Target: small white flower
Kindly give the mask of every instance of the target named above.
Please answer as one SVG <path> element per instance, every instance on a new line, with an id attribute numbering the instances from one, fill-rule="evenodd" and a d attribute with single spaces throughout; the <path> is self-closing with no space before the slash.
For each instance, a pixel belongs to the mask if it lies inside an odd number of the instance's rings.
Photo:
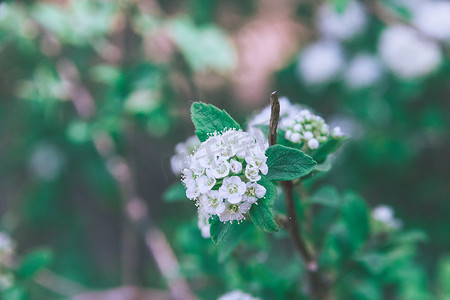
<path id="1" fill-rule="evenodd" d="M 220 221 L 224 222 L 236 220 L 238 221 L 243 219 L 244 218 L 244 214 L 248 212 L 252 204 L 248 202 L 243 202 L 239 203 L 240 202 L 233 204 L 231 203 L 227 204 L 226 208 L 223 213 L 222 212 L 219 216 Z"/>
<path id="2" fill-rule="evenodd" d="M 220 194 L 225 198 L 231 203 L 233 204 L 238 203 L 241 201 L 242 197 L 246 190 L 246 184 L 237 176 L 233 176 L 231 177 L 226 177 L 223 181 L 222 185 L 219 189 Z"/>
<path id="3" fill-rule="evenodd" d="M 222 213 L 225 209 L 225 204 L 223 198 L 220 193 L 219 191 L 213 190 L 207 193 L 200 196 L 199 206 L 200 210 L 208 214 L 212 215 L 216 215 Z"/>
<path id="4" fill-rule="evenodd" d="M 212 189 L 212 188 L 216 183 L 216 178 L 212 176 L 204 175 L 202 175 L 198 177 L 197 180 L 198 189 L 200 193 L 206 193 Z"/>
<path id="5" fill-rule="evenodd" d="M 261 177 L 259 174 L 259 169 L 256 167 L 252 167 L 251 165 L 247 165 L 245 171 L 245 176 L 251 181 L 258 181 L 262 178 Z"/>
<path id="6" fill-rule="evenodd" d="M 189 137 L 186 141 L 182 143 L 178 143 L 175 148 L 175 155 L 171 159 L 171 163 L 172 171 L 176 174 L 180 174 L 182 170 L 190 166 L 191 160 L 190 156 L 200 144 L 199 140 L 196 135 Z"/>
<path id="7" fill-rule="evenodd" d="M 187 198 L 191 199 L 191 200 L 196 198 L 200 195 L 200 191 L 197 182 L 193 179 L 188 179 L 184 182 L 186 186 L 186 194 Z"/>
<path id="8" fill-rule="evenodd" d="M 200 229 L 202 237 L 205 238 L 210 238 L 210 229 L 211 225 L 209 223 L 209 217 L 208 215 L 200 214 L 198 216 L 198 222 L 197 224 L 199 229 Z"/>
<path id="9" fill-rule="evenodd" d="M 214 168 L 213 166 L 212 172 L 213 176 L 217 178 L 222 178 L 228 176 L 230 171 L 230 165 L 225 159 L 221 159 L 216 162 Z"/>
<path id="10" fill-rule="evenodd" d="M 437 69 L 442 59 L 442 55 L 439 46 L 432 41 L 423 37 L 413 29 L 404 25 L 394 25 L 384 30 L 379 41 L 378 47 L 382 59 L 387 66 L 398 76 L 402 78 L 415 78 L 424 76 Z"/>
<path id="11" fill-rule="evenodd" d="M 335 79 L 341 70 L 344 62 L 343 55 L 340 47 L 337 43 L 332 41 L 322 40 L 308 46 L 304 49 L 300 55 L 297 66 L 298 72 L 300 76 L 307 84 L 314 85 L 325 83 Z"/>
<path id="12" fill-rule="evenodd" d="M 266 163 L 267 159 L 267 158 L 264 153 L 252 153 L 252 154 L 246 157 L 245 159 L 249 166 L 254 167 L 260 170 L 262 174 L 266 175 L 268 171 L 268 168 Z"/>
<path id="13" fill-rule="evenodd" d="M 258 198 L 262 198 L 266 195 L 266 191 L 265 187 L 255 182 L 249 182 L 246 184 L 247 188 L 246 191 L 243 197 L 246 201 L 253 203 L 257 202 Z"/>
<path id="14" fill-rule="evenodd" d="M 230 161 L 230 168 L 233 173 L 236 174 L 240 173 L 242 170 L 242 163 L 239 162 L 239 161 L 232 159 Z"/>

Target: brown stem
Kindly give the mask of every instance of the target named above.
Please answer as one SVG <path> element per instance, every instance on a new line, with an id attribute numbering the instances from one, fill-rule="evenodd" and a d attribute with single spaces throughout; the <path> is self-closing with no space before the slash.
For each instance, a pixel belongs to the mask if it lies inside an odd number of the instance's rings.
<path id="1" fill-rule="evenodd" d="M 287 214 L 287 219 L 285 224 L 290 234 L 291 238 L 305 265 L 307 270 L 310 284 L 309 292 L 312 298 L 318 300 L 323 300 L 327 299 L 328 289 L 317 268 L 317 262 L 313 254 L 308 249 L 301 232 L 294 201 L 293 189 L 294 187 L 293 181 L 281 181 L 280 183 L 285 197 Z M 280 110 L 280 105 L 278 100 L 278 96 L 276 92 L 272 92 L 270 96 L 271 110 L 270 126 L 268 139 L 269 141 L 269 146 L 275 145 L 277 141 L 277 133 Z"/>

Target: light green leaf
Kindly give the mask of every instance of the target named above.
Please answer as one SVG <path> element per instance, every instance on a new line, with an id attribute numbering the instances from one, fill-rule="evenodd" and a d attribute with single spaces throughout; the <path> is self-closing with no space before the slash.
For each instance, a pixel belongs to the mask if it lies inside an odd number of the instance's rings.
<path id="1" fill-rule="evenodd" d="M 163 200 L 166 202 L 175 202 L 187 200 L 186 193 L 186 189 L 182 183 L 181 182 L 177 182 L 168 187 L 169 188 L 164 192 L 163 196 Z"/>
<path id="2" fill-rule="evenodd" d="M 270 180 L 293 180 L 307 175 L 312 172 L 317 164 L 312 158 L 301 151 L 300 150 L 280 145 L 273 145 L 266 150 L 267 162 L 269 169 L 268 174 L 265 176 Z"/>
<path id="3" fill-rule="evenodd" d="M 221 222 L 218 217 L 214 216 L 211 222 L 210 233 L 212 241 L 217 245 L 218 244 L 225 238 L 231 229 L 235 226 L 239 226 L 240 225 L 236 222 L 230 223 L 232 222 Z"/>
<path id="4" fill-rule="evenodd" d="M 311 197 L 309 202 L 315 204 L 319 204 L 324 206 L 335 207 L 339 207 L 342 203 L 341 199 L 339 194 L 335 188 L 330 186 L 325 186 L 318 191 Z"/>
<path id="5" fill-rule="evenodd" d="M 21 287 L 17 285 L 7 289 L 2 292 L 0 290 L 0 299 L 5 300 L 26 300 L 27 298 L 26 292 L 25 292 L 24 288 Z"/>
<path id="6" fill-rule="evenodd" d="M 277 191 L 275 185 L 271 181 L 264 177 L 262 177 L 258 183 L 266 188 L 266 193 L 264 198 L 258 200 L 257 204 L 253 204 L 249 212 L 253 222 L 259 229 L 263 231 L 270 232 L 278 231 L 278 227 L 274 219 L 271 207 L 277 196 Z"/>
<path id="7" fill-rule="evenodd" d="M 317 149 L 316 150 L 312 152 L 312 157 L 319 163 L 321 163 L 325 161 L 328 155 L 336 151 L 349 137 L 347 136 L 343 136 L 339 138 L 331 138 Z"/>
<path id="8" fill-rule="evenodd" d="M 30 278 L 43 268 L 49 265 L 52 259 L 52 255 L 50 251 L 46 249 L 41 249 L 33 252 L 27 255 L 22 261 L 18 270 L 18 276 L 24 279 Z"/>
<path id="9" fill-rule="evenodd" d="M 369 225 L 368 210 L 366 204 L 360 197 L 353 193 L 347 193 L 344 197 L 344 203 L 342 207 L 342 219 L 347 228 L 350 233 L 352 243 L 352 247 L 354 251 L 355 250 L 364 243 L 369 234 Z"/>
<path id="10" fill-rule="evenodd" d="M 191 118 L 194 124 L 196 130 L 196 134 L 202 143 L 204 141 L 208 138 L 208 134 L 216 132 L 221 132 L 226 129 L 232 129 L 230 128 L 240 129 L 239 124 L 225 111 L 219 109 L 213 105 L 200 102 L 194 102 L 191 107 Z"/>
<path id="11" fill-rule="evenodd" d="M 218 258 L 220 262 L 223 262 L 234 250 L 242 241 L 250 231 L 252 227 L 250 222 L 245 221 L 237 225 L 231 227 L 227 235 L 222 239 L 220 247 L 218 251 Z"/>

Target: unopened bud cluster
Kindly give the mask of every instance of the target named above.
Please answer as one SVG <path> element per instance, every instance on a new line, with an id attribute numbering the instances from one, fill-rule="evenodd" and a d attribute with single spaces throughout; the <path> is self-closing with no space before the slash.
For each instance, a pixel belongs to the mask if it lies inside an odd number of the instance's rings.
<path id="1" fill-rule="evenodd" d="M 282 126 L 286 133 L 285 138 L 294 143 L 299 144 L 303 143 L 305 148 L 313 150 L 319 148 L 319 146 L 328 140 L 330 133 L 329 127 L 325 122 L 323 118 L 312 113 L 308 109 L 303 109 L 297 113 L 286 118 L 282 119 Z M 339 127 L 335 127 L 332 132 L 332 137 L 339 137 L 343 135 Z"/>
<path id="2" fill-rule="evenodd" d="M 253 135 L 240 130 L 230 129 L 220 133 L 214 133 L 207 140 L 203 142 L 190 158 L 191 162 L 188 168 L 183 169 L 183 182 L 186 187 L 186 196 L 190 199 L 195 201 L 198 208 L 200 219 L 199 223 L 206 225 L 205 219 L 207 220 L 212 216 L 217 215 L 222 222 L 237 220 L 242 220 L 253 204 L 257 204 L 257 201 L 265 196 L 266 190 L 263 186 L 257 183 L 261 178 L 261 174 L 267 174 L 268 168 L 264 151 Z"/>

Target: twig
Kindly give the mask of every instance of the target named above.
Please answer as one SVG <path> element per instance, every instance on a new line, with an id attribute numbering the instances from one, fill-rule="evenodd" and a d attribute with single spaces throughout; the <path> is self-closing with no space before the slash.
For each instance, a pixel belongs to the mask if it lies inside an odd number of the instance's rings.
<path id="1" fill-rule="evenodd" d="M 318 270 L 317 261 L 308 249 L 301 232 L 294 201 L 293 189 L 294 187 L 293 181 L 281 181 L 280 183 L 285 197 L 287 214 L 286 226 L 290 234 L 291 238 L 305 265 L 309 276 L 310 284 L 310 293 L 313 299 L 322 300 L 327 298 L 327 287 L 322 279 Z M 277 92 L 272 92 L 270 96 L 271 110 L 270 126 L 268 139 L 269 141 L 269 146 L 275 145 L 277 141 L 277 130 L 280 111 L 280 107 Z"/>
<path id="2" fill-rule="evenodd" d="M 277 93 L 276 91 L 275 91 L 270 94 L 271 114 L 270 120 L 269 135 L 268 140 L 269 138 L 269 145 L 271 146 L 276 144 L 277 142 L 277 132 L 280 113 L 280 106 Z"/>

